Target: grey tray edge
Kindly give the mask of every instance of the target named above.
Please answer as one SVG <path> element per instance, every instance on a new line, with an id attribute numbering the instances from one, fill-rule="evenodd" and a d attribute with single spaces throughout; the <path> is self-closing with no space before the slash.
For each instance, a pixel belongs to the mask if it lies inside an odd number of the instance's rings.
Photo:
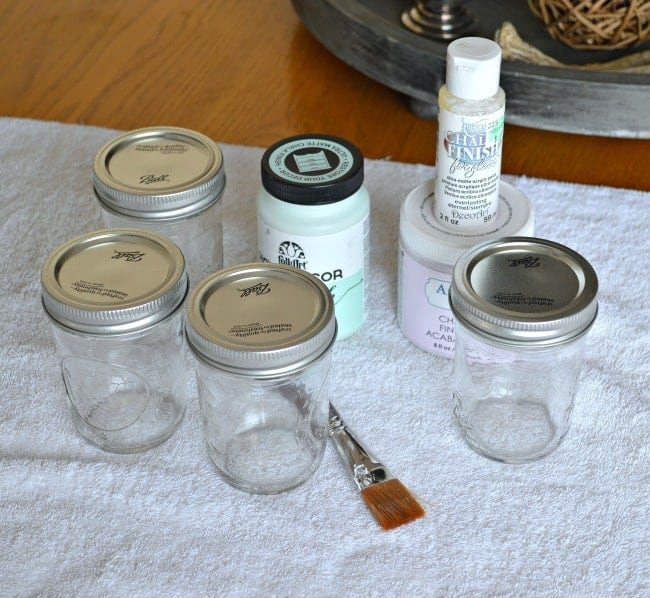
<path id="1" fill-rule="evenodd" d="M 554 131 L 610 137 L 650 139 L 650 76 L 621 74 L 608 72 L 587 72 L 575 69 L 561 69 L 503 61 L 501 83 L 507 95 L 506 122 L 522 126 Z M 309 32 L 332 53 L 363 74 L 407 96 L 415 113 L 424 118 L 435 118 L 438 90 L 444 81 L 446 44 L 423 38 L 409 32 L 398 23 L 391 24 L 361 3 L 350 0 L 291 0 L 295 11 Z"/>

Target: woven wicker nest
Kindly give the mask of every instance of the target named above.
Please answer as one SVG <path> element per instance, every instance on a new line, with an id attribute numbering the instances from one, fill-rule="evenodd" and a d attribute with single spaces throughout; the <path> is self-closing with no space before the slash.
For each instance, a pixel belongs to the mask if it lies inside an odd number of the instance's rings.
<path id="1" fill-rule="evenodd" d="M 573 48 L 599 50 L 629 48 L 650 39 L 650 0 L 528 0 L 529 7 L 537 18 L 542 22 L 550 36 Z"/>

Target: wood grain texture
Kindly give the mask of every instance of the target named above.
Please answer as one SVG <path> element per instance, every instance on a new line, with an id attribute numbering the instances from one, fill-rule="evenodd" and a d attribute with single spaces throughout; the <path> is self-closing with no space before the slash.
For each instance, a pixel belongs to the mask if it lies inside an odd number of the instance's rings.
<path id="1" fill-rule="evenodd" d="M 345 65 L 314 39 L 304 27 L 288 1 L 254 0 L 114 0 L 110 2 L 21 0 L 17 2 L 0 1 L 0 111 L 1 115 L 94 125 L 126 130 L 148 125 L 169 124 L 197 129 L 220 142 L 264 147 L 285 136 L 310 131 L 338 134 L 358 144 L 367 158 L 434 164 L 436 124 L 413 115 L 405 98 Z M 510 125 L 506 127 L 502 172 L 568 181 L 650 190 L 650 142 L 643 140 L 602 138 L 543 131 Z"/>

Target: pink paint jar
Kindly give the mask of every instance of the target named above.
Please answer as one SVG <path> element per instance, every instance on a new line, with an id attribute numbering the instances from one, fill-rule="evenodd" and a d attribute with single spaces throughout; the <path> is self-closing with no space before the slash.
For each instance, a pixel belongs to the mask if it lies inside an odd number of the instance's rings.
<path id="1" fill-rule="evenodd" d="M 477 244 L 508 236 L 532 236 L 534 232 L 534 210 L 526 196 L 516 188 L 502 181 L 499 186 L 499 203 L 496 218 L 483 229 L 469 231 L 448 229 L 437 220 L 433 212 L 435 188 L 435 180 L 433 179 L 412 190 L 402 204 L 400 214 L 400 228 L 398 274 L 397 318 L 402 332 L 413 344 L 430 353 L 448 358 L 453 358 L 455 345 L 455 329 L 454 318 L 449 306 L 448 295 L 454 264 L 465 251 Z"/>

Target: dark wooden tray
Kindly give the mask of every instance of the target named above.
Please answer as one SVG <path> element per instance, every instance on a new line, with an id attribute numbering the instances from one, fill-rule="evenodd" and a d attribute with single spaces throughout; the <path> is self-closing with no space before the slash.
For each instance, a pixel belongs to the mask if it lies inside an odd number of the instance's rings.
<path id="1" fill-rule="evenodd" d="M 414 112 L 424 118 L 434 118 L 436 114 L 437 92 L 444 81 L 446 44 L 414 34 L 401 25 L 400 14 L 414 4 L 408 0 L 291 0 L 295 10 L 309 31 L 332 53 L 362 73 L 406 95 Z M 501 73 L 501 84 L 507 94 L 506 121 L 517 125 L 548 130 L 613 137 L 650 138 L 650 75 L 607 72 L 588 72 L 574 68 L 563 69 L 503 61 Z M 620 56 L 622 52 L 574 50 L 549 37 L 522 0 L 469 0 L 468 5 L 477 19 L 476 35 L 493 38 L 496 31 L 506 19 L 513 23 L 523 38 L 543 52 L 567 64 L 605 61 Z"/>

